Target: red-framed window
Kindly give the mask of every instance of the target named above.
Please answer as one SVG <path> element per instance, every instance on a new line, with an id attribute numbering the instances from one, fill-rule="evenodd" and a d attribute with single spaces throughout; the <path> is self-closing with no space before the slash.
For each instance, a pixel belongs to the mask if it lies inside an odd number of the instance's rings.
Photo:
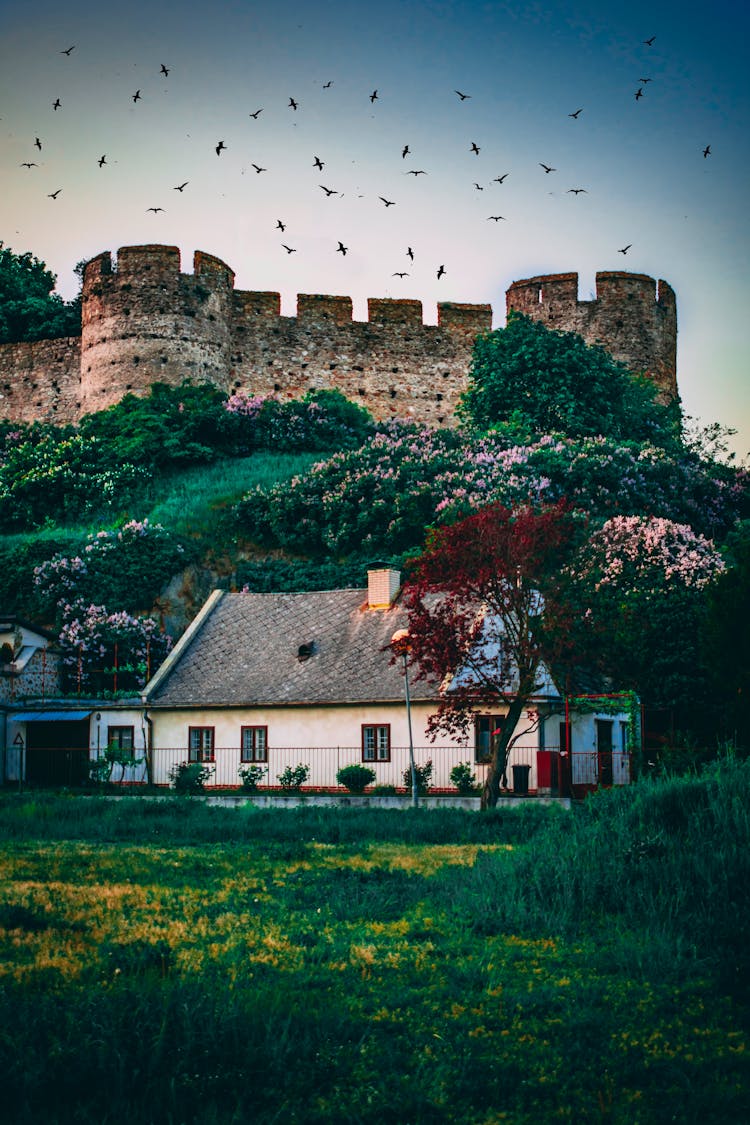
<path id="1" fill-rule="evenodd" d="M 366 762 L 391 761 L 391 731 L 390 724 L 363 724 L 361 729 L 362 735 L 362 760 Z"/>
<path id="2" fill-rule="evenodd" d="M 268 726 L 242 726 L 241 731 L 241 762 L 245 763 L 262 762 L 268 762 Z"/>
<path id="3" fill-rule="evenodd" d="M 107 742 L 107 746 L 115 746 L 118 750 L 129 752 L 131 757 L 133 756 L 134 746 L 134 727 L 131 725 L 115 725 L 113 726 L 108 726 L 106 734 Z"/>
<path id="4" fill-rule="evenodd" d="M 501 732 L 506 716 L 498 715 L 475 715 L 475 763 L 484 764 L 489 762 L 492 756 L 493 740 Z"/>
<path id="5" fill-rule="evenodd" d="M 189 762 L 214 762 L 215 727 L 189 727 Z"/>

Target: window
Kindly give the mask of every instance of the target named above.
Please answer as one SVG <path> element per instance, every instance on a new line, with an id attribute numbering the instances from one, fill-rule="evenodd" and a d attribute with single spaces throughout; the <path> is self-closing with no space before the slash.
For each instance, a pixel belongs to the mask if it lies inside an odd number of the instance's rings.
<path id="1" fill-rule="evenodd" d="M 241 731 L 241 762 L 268 762 L 268 749 L 267 726 L 242 726 Z"/>
<path id="2" fill-rule="evenodd" d="M 114 747 L 120 751 L 128 751 L 131 757 L 133 756 L 134 744 L 134 730 L 133 726 L 108 726 L 106 735 L 108 747 Z"/>
<path id="3" fill-rule="evenodd" d="M 479 764 L 487 763 L 492 759 L 493 737 L 501 732 L 506 716 L 494 715 L 476 715 L 475 720 L 475 762 Z"/>
<path id="4" fill-rule="evenodd" d="M 189 727 L 189 762 L 209 762 L 214 760 L 214 727 Z"/>
<path id="5" fill-rule="evenodd" d="M 378 761 L 390 761 L 391 755 L 390 732 L 390 724 L 381 725 L 362 725 L 362 755 L 363 761 L 373 762 Z"/>

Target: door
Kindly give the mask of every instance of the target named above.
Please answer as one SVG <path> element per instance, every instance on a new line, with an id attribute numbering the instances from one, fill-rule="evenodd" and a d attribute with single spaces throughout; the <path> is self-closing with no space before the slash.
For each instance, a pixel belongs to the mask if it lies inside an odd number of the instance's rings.
<path id="1" fill-rule="evenodd" d="M 27 723 L 26 768 L 26 779 L 29 784 L 44 786 L 81 786 L 88 780 L 89 738 L 89 718 L 80 720 L 31 721 Z"/>
<path id="2" fill-rule="evenodd" d="M 613 786 L 613 721 L 596 719 L 596 730 L 599 776 L 599 785 L 604 786 Z"/>

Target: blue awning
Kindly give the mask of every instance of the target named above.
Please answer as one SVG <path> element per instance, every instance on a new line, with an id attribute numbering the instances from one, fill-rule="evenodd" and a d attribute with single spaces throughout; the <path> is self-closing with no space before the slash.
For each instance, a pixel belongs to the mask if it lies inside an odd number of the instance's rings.
<path id="1" fill-rule="evenodd" d="M 78 721 L 90 717 L 92 711 L 88 710 L 86 711 L 32 711 L 15 713 L 11 712 L 8 713 L 8 718 L 17 722 L 37 722 Z"/>

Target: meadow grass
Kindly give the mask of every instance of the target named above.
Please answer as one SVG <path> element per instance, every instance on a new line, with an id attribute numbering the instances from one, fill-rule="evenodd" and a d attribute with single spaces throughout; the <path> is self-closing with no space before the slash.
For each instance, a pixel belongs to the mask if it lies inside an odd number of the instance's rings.
<path id="1" fill-rule="evenodd" d="M 154 500 L 137 506 L 140 517 L 147 516 L 151 522 L 158 522 L 174 531 L 192 535 L 209 533 L 215 528 L 217 515 L 232 507 L 243 495 L 256 486 L 268 488 L 304 472 L 324 455 L 311 453 L 288 453 L 258 452 L 246 457 L 221 459 L 209 464 L 179 471 L 161 474 L 153 487 Z"/>
<path id="2" fill-rule="evenodd" d="M 626 791 L 601 794 L 570 814 L 529 807 L 484 815 L 447 810 L 209 809 L 199 800 L 165 801 L 6 794 L 0 801 L 0 1048 L 4 1112 L 14 1123 L 97 1123 L 362 1122 L 544 1125 L 556 1121 L 628 1125 L 745 1125 L 750 1118 L 748 994 L 726 963 L 740 950 L 747 914 L 747 859 L 748 766 L 730 762 L 703 777 L 640 783 Z"/>

